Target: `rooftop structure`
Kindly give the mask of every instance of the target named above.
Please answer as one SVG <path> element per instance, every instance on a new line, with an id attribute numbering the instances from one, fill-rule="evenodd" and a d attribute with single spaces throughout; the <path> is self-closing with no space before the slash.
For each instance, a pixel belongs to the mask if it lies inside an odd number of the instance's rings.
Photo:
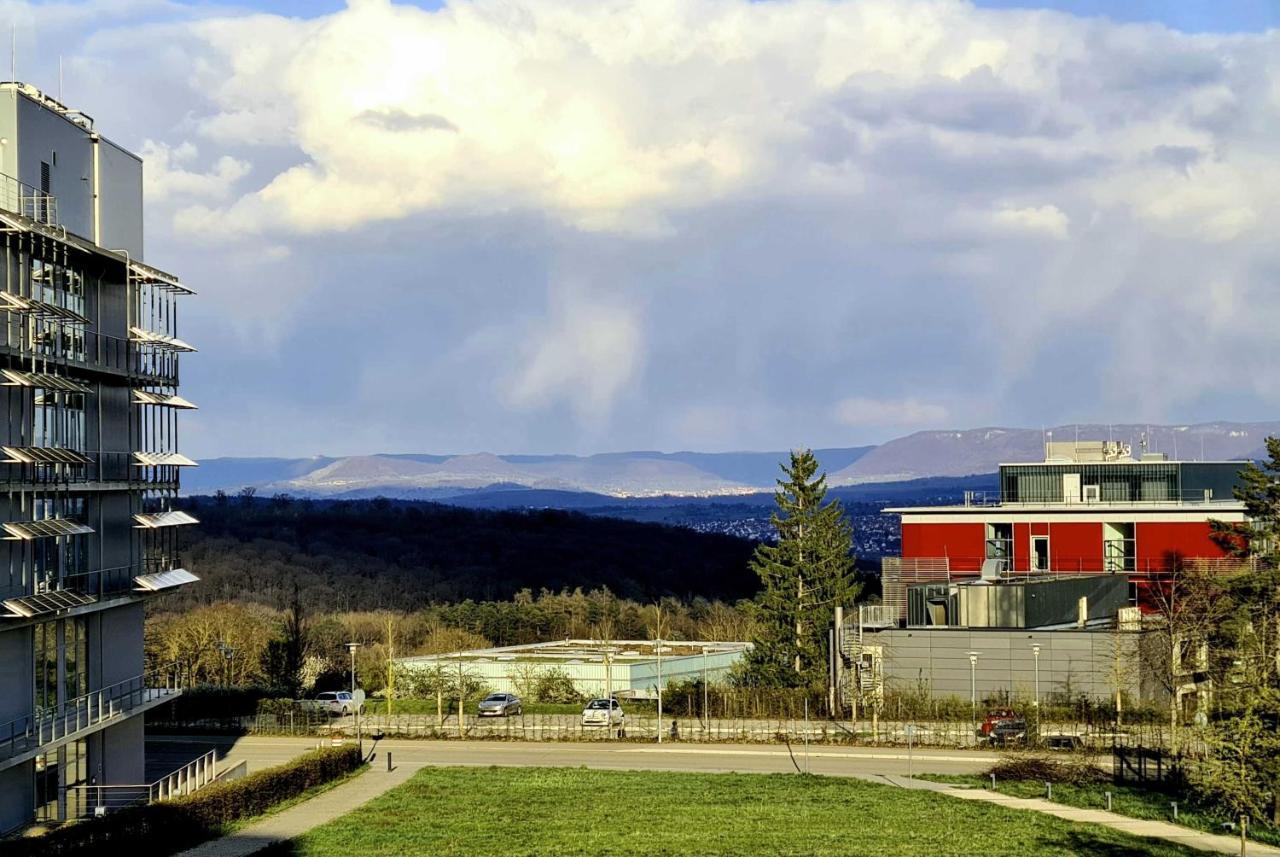
<path id="1" fill-rule="evenodd" d="M 178 395 L 179 355 L 195 349 L 178 338 L 178 303 L 190 290 L 175 277 L 143 263 L 142 161 L 98 133 L 90 116 L 66 107 L 25 83 L 0 83 L 0 231 L 7 274 L 0 295 L 0 393 L 6 404 L 7 423 L 0 431 L 0 476 L 6 487 L 0 510 L 7 571 L 0 571 L 0 833 L 34 821 L 58 822 L 93 812 L 92 787 L 144 783 L 143 712 L 176 694 L 161 677 L 144 675 L 143 614 L 145 600 L 196 579 L 181 566 L 179 533 L 195 519 L 174 509 L 181 467 L 195 464 L 177 451 L 178 412 L 195 406 Z"/>

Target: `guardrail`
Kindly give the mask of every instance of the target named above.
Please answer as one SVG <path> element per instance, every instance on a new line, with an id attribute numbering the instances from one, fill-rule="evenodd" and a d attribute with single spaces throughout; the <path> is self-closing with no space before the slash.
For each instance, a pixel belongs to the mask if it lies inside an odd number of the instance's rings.
<path id="1" fill-rule="evenodd" d="M 41 223 L 52 226 L 60 225 L 58 214 L 57 199 L 53 194 L 36 188 L 6 174 L 0 173 L 0 208 L 19 214 Z"/>
<path id="2" fill-rule="evenodd" d="M 1160 506 L 1177 505 L 1226 505 L 1238 503 L 1233 497 L 1214 497 L 1211 492 L 1201 491 L 1173 492 L 1172 496 L 1149 498 L 1110 498 L 1105 496 L 1068 498 L 1064 495 L 1022 499 L 1004 496 L 1000 491 L 965 491 L 962 505 L 972 507 L 1057 506 L 1122 507 L 1156 505 Z"/>
<path id="3" fill-rule="evenodd" d="M 216 751 L 209 752 L 154 782 L 147 784 L 120 784 L 67 787 L 67 820 L 89 818 L 131 806 L 159 801 L 192 793 L 218 780 Z"/>
<path id="4" fill-rule="evenodd" d="M 164 685 L 156 685 L 157 676 L 139 675 L 94 691 L 66 702 L 52 709 L 42 710 L 0 725 L 0 761 L 65 740 L 74 735 L 127 715 L 135 709 L 154 701 L 176 695 L 181 691 L 164 675 Z"/>

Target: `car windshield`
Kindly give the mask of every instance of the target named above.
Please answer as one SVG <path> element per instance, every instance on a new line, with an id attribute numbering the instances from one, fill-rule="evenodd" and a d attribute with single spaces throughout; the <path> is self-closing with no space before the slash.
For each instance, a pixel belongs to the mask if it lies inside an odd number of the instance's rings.
<path id="1" fill-rule="evenodd" d="M 324 700 L 332 700 L 337 698 L 337 694 L 332 692 L 326 692 L 318 695 L 317 699 Z"/>
<path id="2" fill-rule="evenodd" d="M 597 699 L 592 701 L 587 705 L 588 710 L 607 710 L 609 707 L 609 700 Z"/>
<path id="3" fill-rule="evenodd" d="M 506 701 L 506 696 L 503 694 L 498 694 L 491 694 L 483 701 Z"/>

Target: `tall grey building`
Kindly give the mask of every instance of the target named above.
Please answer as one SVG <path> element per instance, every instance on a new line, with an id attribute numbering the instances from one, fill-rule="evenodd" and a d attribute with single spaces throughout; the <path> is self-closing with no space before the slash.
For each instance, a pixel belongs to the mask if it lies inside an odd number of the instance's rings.
<path id="1" fill-rule="evenodd" d="M 0 289 L 0 393 L 6 404 L 7 422 L 0 431 L 0 469 L 6 484 L 0 515 L 6 569 L 0 571 L 0 833 L 31 823 L 84 816 L 95 803 L 92 786 L 144 783 L 143 711 L 173 697 L 163 678 L 144 674 L 143 604 L 151 596 L 196 579 L 179 563 L 179 533 L 195 519 L 174 508 L 181 467 L 195 464 L 177 451 L 177 415 L 194 405 L 177 395 L 179 354 L 195 350 L 178 338 L 178 309 L 187 290 L 177 278 L 144 264 L 142 160 L 99 134 L 90 116 L 67 108 L 27 84 L 0 83 L 0 225 L 6 271 Z"/>

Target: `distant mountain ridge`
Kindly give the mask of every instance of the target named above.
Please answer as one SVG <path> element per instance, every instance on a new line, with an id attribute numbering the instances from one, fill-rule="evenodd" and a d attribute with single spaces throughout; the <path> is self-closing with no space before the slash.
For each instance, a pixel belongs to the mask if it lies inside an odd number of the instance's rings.
<path id="1" fill-rule="evenodd" d="M 526 492 L 580 506 L 570 495 L 594 495 L 599 498 L 694 497 L 739 496 L 771 491 L 787 452 L 738 452 L 722 453 L 634 451 L 581 456 L 562 454 L 383 454 L 342 457 L 282 458 L 214 458 L 184 476 L 185 493 L 235 492 L 248 485 L 261 492 L 320 497 L 385 497 L 445 501 L 500 493 L 507 502 Z M 1168 452 L 1171 458 L 1232 460 L 1262 457 L 1265 437 L 1280 434 L 1280 421 L 1248 423 L 1219 422 L 1190 425 L 1103 424 L 1058 426 L 1046 430 L 994 427 L 963 430 L 919 432 L 878 445 L 814 450 L 833 488 L 943 477 L 963 477 L 993 473 L 1001 463 L 1042 460 L 1045 439 L 1114 439 L 1132 444 L 1137 455 L 1144 432 L 1150 451 Z"/>

